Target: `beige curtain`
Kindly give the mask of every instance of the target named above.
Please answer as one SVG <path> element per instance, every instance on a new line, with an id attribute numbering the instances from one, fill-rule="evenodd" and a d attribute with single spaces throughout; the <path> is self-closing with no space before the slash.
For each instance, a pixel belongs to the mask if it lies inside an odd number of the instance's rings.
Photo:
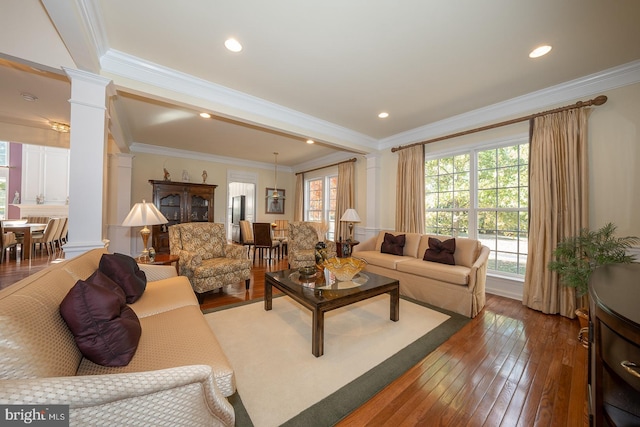
<path id="1" fill-rule="evenodd" d="M 590 110 L 582 108 L 560 112 L 539 117 L 532 120 L 531 125 L 530 158 L 529 162 L 530 176 L 530 214 L 528 256 L 523 295 L 523 304 L 531 308 L 547 313 L 557 313 L 570 318 L 575 317 L 576 300 L 574 289 L 560 285 L 557 274 L 548 270 L 547 265 L 558 242 L 566 237 L 578 234 L 582 228 L 588 228 L 588 182 L 587 159 L 587 121 Z"/>
<path id="2" fill-rule="evenodd" d="M 336 195 L 336 206 L 335 215 L 336 227 L 334 240 L 346 240 L 348 237 L 348 225 L 340 221 L 340 219 L 346 210 L 350 208 L 355 208 L 355 162 L 347 162 L 338 164 L 337 192 Z"/>
<path id="3" fill-rule="evenodd" d="M 296 184 L 294 204 L 294 221 L 304 221 L 304 173 L 296 174 Z"/>
<path id="4" fill-rule="evenodd" d="M 395 230 L 405 232 L 424 233 L 425 221 L 425 203 L 424 194 L 425 190 L 424 167 L 424 145 L 418 145 L 413 147 L 399 150 L 398 157 L 396 199 Z"/>

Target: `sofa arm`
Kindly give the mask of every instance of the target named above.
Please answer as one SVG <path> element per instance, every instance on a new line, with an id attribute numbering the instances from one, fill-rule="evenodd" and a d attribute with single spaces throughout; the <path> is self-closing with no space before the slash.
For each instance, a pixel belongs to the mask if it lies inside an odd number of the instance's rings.
<path id="1" fill-rule="evenodd" d="M 245 247 L 239 245 L 227 244 L 225 248 L 225 257 L 235 259 L 247 259 L 247 251 Z"/>
<path id="2" fill-rule="evenodd" d="M 142 263 L 144 264 L 139 264 L 140 270 L 144 271 L 147 279 L 147 281 L 156 281 L 165 279 L 177 276 L 177 272 L 175 267 L 166 265 L 158 265 L 146 264 Z"/>
<path id="3" fill-rule="evenodd" d="M 471 268 L 469 282 L 469 288 L 472 292 L 479 291 L 484 292 L 486 281 L 486 275 L 488 263 L 488 258 L 490 254 L 490 249 L 486 246 L 482 246 L 480 253 L 478 257 L 474 263 Z"/>
<path id="4" fill-rule="evenodd" d="M 220 392 L 216 386 L 211 367 L 204 365 L 193 365 L 161 370 L 135 373 L 7 380 L 0 380 L 0 404 L 57 404 L 70 405 L 70 425 L 138 425 L 145 426 L 206 425 L 234 426 L 235 414 L 232 406 Z"/>
<path id="5" fill-rule="evenodd" d="M 354 253 L 362 251 L 372 251 L 376 249 L 377 238 L 379 237 L 375 236 L 374 236 L 359 244 L 353 247 L 353 249 L 352 253 Z"/>
<path id="6" fill-rule="evenodd" d="M 196 252 L 192 252 L 180 249 L 178 252 L 180 259 L 180 268 L 182 272 L 183 267 L 191 271 L 195 270 L 199 266 L 202 264 L 202 257 L 198 254 Z"/>

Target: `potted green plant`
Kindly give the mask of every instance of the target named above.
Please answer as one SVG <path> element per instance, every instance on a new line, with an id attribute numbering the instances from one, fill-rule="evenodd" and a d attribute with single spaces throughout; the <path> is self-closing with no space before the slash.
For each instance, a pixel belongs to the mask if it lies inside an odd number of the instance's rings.
<path id="1" fill-rule="evenodd" d="M 575 311 L 581 323 L 581 332 L 579 336 L 580 341 L 585 345 L 588 317 L 588 305 L 587 298 L 589 281 L 591 273 L 597 268 L 604 265 L 622 263 L 630 263 L 635 261 L 635 256 L 627 254 L 627 249 L 640 242 L 639 238 L 634 236 L 618 237 L 614 235 L 616 228 L 615 224 L 609 223 L 594 232 L 586 228 L 580 231 L 579 235 L 566 238 L 559 243 L 553 253 L 555 259 L 548 264 L 549 269 L 558 273 L 561 285 L 576 288 L 576 296 L 582 298 L 582 306 Z"/>

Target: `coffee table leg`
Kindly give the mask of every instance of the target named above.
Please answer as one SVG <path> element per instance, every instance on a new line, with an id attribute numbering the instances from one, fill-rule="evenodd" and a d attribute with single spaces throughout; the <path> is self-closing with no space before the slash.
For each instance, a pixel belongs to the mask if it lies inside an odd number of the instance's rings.
<path id="1" fill-rule="evenodd" d="M 269 280 L 265 280 L 264 304 L 264 308 L 266 312 L 272 309 L 272 284 L 267 281 Z"/>
<path id="2" fill-rule="evenodd" d="M 317 310 L 312 310 L 312 353 L 315 357 L 319 357 L 323 355 L 323 348 L 324 326 L 324 312 Z"/>
<path id="3" fill-rule="evenodd" d="M 399 319 L 399 288 L 396 288 L 396 289 L 390 292 L 390 320 L 394 321 L 398 321 Z"/>

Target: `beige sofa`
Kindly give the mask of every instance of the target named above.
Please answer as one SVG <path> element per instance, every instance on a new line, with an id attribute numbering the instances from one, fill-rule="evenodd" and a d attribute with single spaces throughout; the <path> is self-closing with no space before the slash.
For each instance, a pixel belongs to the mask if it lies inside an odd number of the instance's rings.
<path id="1" fill-rule="evenodd" d="M 235 392 L 234 372 L 203 315 L 189 281 L 184 277 L 176 275 L 175 268 L 170 266 L 140 266 L 147 276 L 147 285 L 141 298 L 130 306 L 139 318 L 142 331 L 137 350 L 128 365 L 120 367 L 107 367 L 95 364 L 84 357 L 78 349 L 73 336 L 59 312 L 59 304 L 78 279 L 86 279 L 97 269 L 104 250 L 97 249 L 50 267 L 0 291 L 0 404 L 70 404 L 70 425 L 138 425 L 142 426 L 211 425 L 234 425 L 235 417 L 233 408 L 226 398 Z"/>
<path id="2" fill-rule="evenodd" d="M 379 235 L 355 246 L 352 255 L 366 260 L 368 264 L 364 270 L 399 280 L 401 294 L 414 299 L 470 317 L 475 317 L 485 305 L 485 287 L 488 258 L 490 250 L 477 240 L 456 237 L 455 266 L 423 260 L 424 253 L 429 246 L 429 237 L 434 237 L 442 241 L 452 238 L 448 236 L 424 235 L 414 233 L 405 233 L 382 231 Z M 396 235 L 405 234 L 405 243 L 402 256 L 380 253 L 385 233 Z"/>

